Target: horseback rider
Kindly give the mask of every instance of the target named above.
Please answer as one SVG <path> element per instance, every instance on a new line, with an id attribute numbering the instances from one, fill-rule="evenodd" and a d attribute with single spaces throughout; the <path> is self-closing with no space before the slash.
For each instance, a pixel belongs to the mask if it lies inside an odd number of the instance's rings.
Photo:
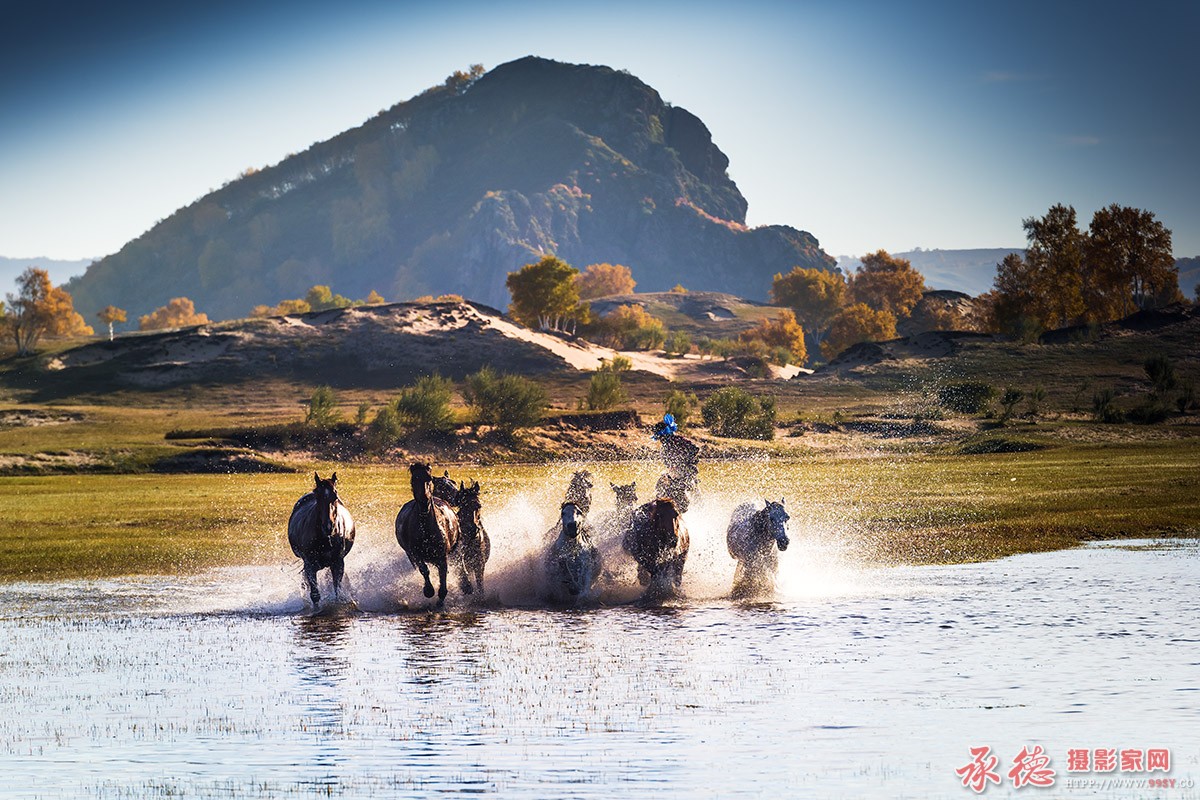
<path id="1" fill-rule="evenodd" d="M 656 487 L 656 493 L 660 496 L 673 498 L 680 513 L 686 512 L 689 502 L 689 495 L 694 494 L 698 487 L 698 475 L 699 447 L 678 432 L 678 426 L 673 416 L 669 413 L 653 427 L 653 439 L 661 443 L 663 459 L 667 470 L 660 478 Z"/>

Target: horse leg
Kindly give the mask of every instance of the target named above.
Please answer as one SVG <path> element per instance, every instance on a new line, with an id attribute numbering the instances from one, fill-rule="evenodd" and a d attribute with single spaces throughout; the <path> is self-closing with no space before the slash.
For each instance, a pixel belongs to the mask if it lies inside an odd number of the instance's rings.
<path id="1" fill-rule="evenodd" d="M 314 608 L 318 606 L 320 601 L 320 596 L 318 588 L 316 575 L 318 567 L 315 562 L 309 559 L 305 559 L 303 564 L 304 582 L 308 590 Z"/>
<path id="2" fill-rule="evenodd" d="M 442 557 L 435 565 L 438 570 L 439 581 L 438 596 L 438 607 L 443 606 L 448 593 L 447 588 L 447 577 L 448 567 L 446 558 Z"/>
<path id="3" fill-rule="evenodd" d="M 434 594 L 434 589 L 430 579 L 429 565 L 422 561 L 417 563 L 417 567 L 424 581 L 423 593 L 426 598 L 431 598 Z"/>
<path id="4" fill-rule="evenodd" d="M 335 600 L 341 600 L 341 585 L 344 574 L 344 560 L 339 557 L 334 560 L 330 567 L 331 574 L 333 582 L 333 588 Z"/>
<path id="5" fill-rule="evenodd" d="M 465 594 L 473 594 L 474 588 L 472 584 L 468 572 L 466 553 L 461 552 L 464 544 L 460 542 L 460 554 L 456 559 L 459 575 L 460 590 Z"/>

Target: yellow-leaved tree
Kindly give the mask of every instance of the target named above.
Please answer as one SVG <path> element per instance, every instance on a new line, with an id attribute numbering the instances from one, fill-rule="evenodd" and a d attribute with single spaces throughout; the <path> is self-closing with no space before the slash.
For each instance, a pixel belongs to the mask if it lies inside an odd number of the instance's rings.
<path id="1" fill-rule="evenodd" d="M 108 326 L 110 342 L 114 339 L 114 333 L 113 326 L 117 323 L 123 323 L 127 321 L 127 313 L 125 310 L 112 305 L 108 305 L 97 314 L 101 322 Z"/>
<path id="2" fill-rule="evenodd" d="M 849 347 L 860 342 L 889 340 L 896 337 L 896 318 L 890 311 L 873 309 L 864 303 L 855 303 L 845 308 L 834 317 L 821 347 L 823 355 L 830 360 Z"/>
<path id="3" fill-rule="evenodd" d="M 160 307 L 151 313 L 139 318 L 139 329 L 143 331 L 192 326 L 206 324 L 210 321 L 206 314 L 197 312 L 194 305 L 193 301 L 185 297 L 179 297 L 170 299 L 167 305 Z"/>
<path id="4" fill-rule="evenodd" d="M 18 293 L 7 295 L 7 308 L 2 319 L 5 330 L 15 341 L 18 356 L 30 355 L 42 336 L 77 336 L 92 335 L 94 331 L 74 309 L 72 296 L 63 289 L 52 285 L 47 271 L 36 267 L 29 267 L 17 280 Z"/>
<path id="5" fill-rule="evenodd" d="M 629 267 L 618 264 L 601 263 L 590 265 L 575 278 L 578 288 L 580 299 L 587 300 L 612 295 L 632 294 L 636 286 Z"/>

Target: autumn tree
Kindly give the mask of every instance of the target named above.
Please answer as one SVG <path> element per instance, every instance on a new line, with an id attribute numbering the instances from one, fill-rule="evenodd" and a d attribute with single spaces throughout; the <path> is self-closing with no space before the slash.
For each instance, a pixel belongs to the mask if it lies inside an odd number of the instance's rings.
<path id="1" fill-rule="evenodd" d="M 1083 294 L 1089 316 L 1095 315 L 1100 319 L 1122 318 L 1142 308 L 1164 305 L 1184 299 L 1178 289 L 1178 273 L 1172 252 L 1172 233 L 1148 211 L 1113 204 L 1094 213 L 1085 247 L 1085 279 Z"/>
<path id="2" fill-rule="evenodd" d="M 632 277 L 629 267 L 618 264 L 601 263 L 589 265 L 582 274 L 576 275 L 580 299 L 587 300 L 610 295 L 632 294 L 637 283 Z"/>
<path id="3" fill-rule="evenodd" d="M 144 331 L 193 326 L 206 324 L 210 321 L 206 314 L 196 312 L 193 301 L 185 297 L 172 298 L 165 306 L 157 308 L 152 313 L 139 317 L 139 329 Z"/>
<path id="4" fill-rule="evenodd" d="M 1074 207 L 1056 204 L 1042 218 L 1030 217 L 1022 222 L 1028 239 L 1024 268 L 1020 273 L 1023 277 L 1022 290 L 1037 301 L 1031 310 L 1043 328 L 1056 328 L 1065 326 L 1080 320 L 1085 310 L 1083 283 L 1084 236 L 1078 229 Z"/>
<path id="5" fill-rule="evenodd" d="M 352 305 L 352 300 L 339 294 L 335 295 L 328 285 L 313 285 L 304 299 L 312 311 L 320 311 L 338 308 L 346 308 Z"/>
<path id="6" fill-rule="evenodd" d="M 75 336 L 92 335 L 94 331 L 74 309 L 73 297 L 62 288 L 53 286 L 46 270 L 30 266 L 17 279 L 18 293 L 7 295 L 7 312 L 2 319 L 4 327 L 15 342 L 18 356 L 30 355 L 42 336 Z"/>
<path id="7" fill-rule="evenodd" d="M 110 341 L 114 340 L 114 324 L 119 323 L 123 323 L 127 321 L 127 312 L 123 309 L 110 305 L 100 311 L 97 315 L 101 322 L 108 326 Z"/>
<path id="8" fill-rule="evenodd" d="M 863 256 L 861 265 L 848 280 L 848 298 L 851 303 L 863 303 L 877 311 L 886 311 L 897 317 L 907 317 L 926 290 L 923 275 L 913 268 L 909 260 L 893 257 L 885 249 Z"/>
<path id="9" fill-rule="evenodd" d="M 807 269 L 796 266 L 786 275 L 776 274 L 770 291 L 773 303 L 792 309 L 795 317 L 812 338 L 815 346 L 819 346 L 830 322 L 846 303 L 846 279 L 841 273 L 814 268 Z"/>
<path id="10" fill-rule="evenodd" d="M 834 317 L 821 348 L 823 354 L 827 359 L 831 359 L 852 345 L 867 341 L 884 341 L 896 337 L 896 318 L 891 312 L 884 310 L 874 310 L 864 303 L 855 303 L 845 308 Z"/>
<path id="11" fill-rule="evenodd" d="M 508 273 L 506 284 L 512 298 L 508 312 L 522 324 L 544 330 L 560 330 L 566 322 L 587 321 L 589 313 L 588 306 L 580 300 L 579 287 L 575 279 L 580 273 L 568 264 L 554 256 L 547 256 L 535 263 L 527 264 L 519 271 Z"/>
<path id="12" fill-rule="evenodd" d="M 795 314 L 789 309 L 783 309 L 777 318 L 762 321 L 759 325 L 740 334 L 739 338 L 743 343 L 756 340 L 762 342 L 770 349 L 782 348 L 788 351 L 790 363 L 803 364 L 807 357 L 803 328 L 798 324 Z"/>
<path id="13" fill-rule="evenodd" d="M 371 290 L 367 297 L 362 301 L 363 305 L 370 306 L 383 305 L 387 302 L 384 297 L 375 290 Z"/>
<path id="14" fill-rule="evenodd" d="M 588 326 L 587 335 L 594 337 L 602 343 L 617 349 L 628 350 L 653 350 L 663 345 L 666 339 L 667 333 L 662 321 L 647 312 L 643 306 L 635 304 L 620 305 Z"/>

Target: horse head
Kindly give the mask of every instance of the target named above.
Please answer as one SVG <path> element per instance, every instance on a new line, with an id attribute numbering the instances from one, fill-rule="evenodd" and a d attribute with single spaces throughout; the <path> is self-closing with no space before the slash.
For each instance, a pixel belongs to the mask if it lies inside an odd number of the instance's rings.
<path id="1" fill-rule="evenodd" d="M 574 472 L 566 493 L 565 502 L 577 504 L 585 515 L 590 508 L 593 486 L 592 475 L 588 470 Z"/>
<path id="2" fill-rule="evenodd" d="M 339 498 L 336 490 L 337 476 L 335 471 L 329 479 L 321 479 L 318 474 L 314 472 L 314 492 L 320 513 L 321 532 L 328 537 L 332 533 L 337 519 Z"/>
<path id="3" fill-rule="evenodd" d="M 411 487 L 414 500 L 424 507 L 430 507 L 434 496 L 433 489 L 433 477 L 430 465 L 422 463 L 414 463 L 409 466 Z"/>
<path id="4" fill-rule="evenodd" d="M 609 484 L 615 495 L 618 510 L 627 510 L 632 508 L 637 503 L 636 488 L 636 481 L 626 485 Z"/>
<path id="5" fill-rule="evenodd" d="M 659 497 L 652 505 L 650 516 L 650 526 L 658 546 L 662 549 L 673 549 L 679 545 L 679 513 L 675 503 L 670 497 Z"/>
<path id="6" fill-rule="evenodd" d="M 460 520 L 467 519 L 471 521 L 478 527 L 481 504 L 479 499 L 480 493 L 480 485 L 477 480 L 470 487 L 464 482 L 457 492 L 452 503 L 458 507 L 460 514 Z"/>
<path id="7" fill-rule="evenodd" d="M 561 523 L 563 535 L 569 538 L 574 538 L 578 536 L 580 530 L 580 526 L 584 523 L 584 515 L 576 504 L 568 501 L 562 504 L 561 509 Z"/>
<path id="8" fill-rule="evenodd" d="M 433 478 L 433 495 L 453 505 L 458 505 L 456 498 L 460 488 L 458 484 L 450 478 L 448 471 L 444 471 L 443 476 Z"/>
<path id="9" fill-rule="evenodd" d="M 765 499 L 766 505 L 761 513 L 764 517 L 765 533 L 775 540 L 780 551 L 785 551 L 790 543 L 787 533 L 787 524 L 790 518 L 784 507 L 784 497 L 777 503 Z"/>

